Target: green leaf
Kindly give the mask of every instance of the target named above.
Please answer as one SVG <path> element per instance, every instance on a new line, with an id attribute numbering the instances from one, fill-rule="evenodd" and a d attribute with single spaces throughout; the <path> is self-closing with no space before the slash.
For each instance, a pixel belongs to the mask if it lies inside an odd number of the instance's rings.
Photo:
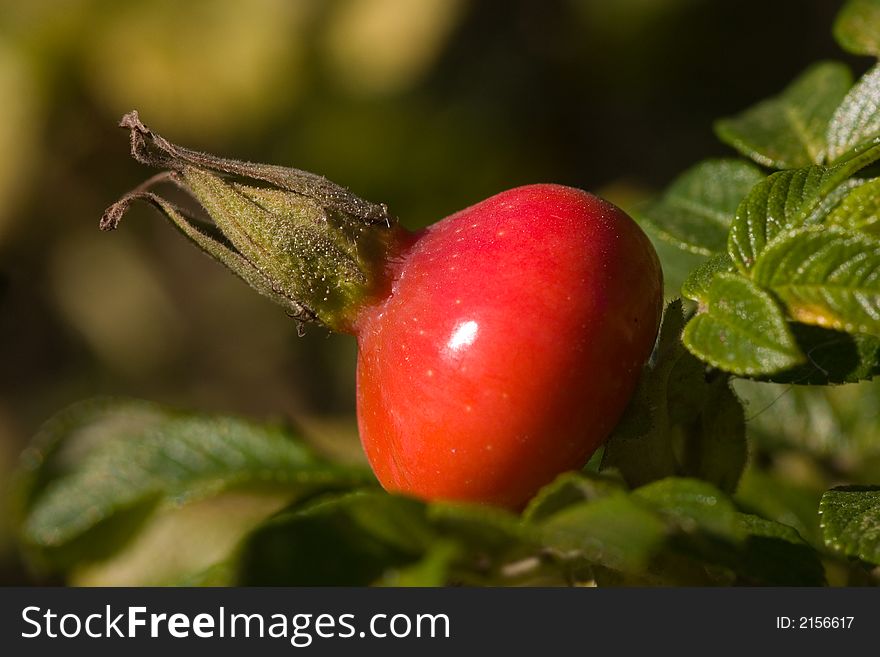
<path id="1" fill-rule="evenodd" d="M 852 332 L 861 332 L 876 335 L 880 334 L 880 240 L 871 236 L 848 232 L 838 228 L 808 227 L 780 236 L 762 253 L 753 270 L 753 279 L 759 285 L 772 290 L 784 303 L 790 316 L 800 322 Z"/>
<path id="2" fill-rule="evenodd" d="M 543 487 L 532 499 L 523 513 L 523 519 L 527 522 L 534 523 L 542 521 L 560 511 L 575 504 L 586 501 L 593 501 L 623 491 L 622 482 L 606 475 L 590 474 L 583 472 L 568 472 L 561 475 L 551 483 Z"/>
<path id="3" fill-rule="evenodd" d="M 848 156 L 832 166 L 814 166 L 776 172 L 755 186 L 738 207 L 728 235 L 727 250 L 738 269 L 746 275 L 767 244 L 784 231 L 802 226 L 822 223 L 831 212 L 859 182 L 850 180 L 856 173 L 880 158 L 880 136 L 875 140 L 859 145 Z"/>
<path id="4" fill-rule="evenodd" d="M 377 490 L 324 497 L 294 505 L 257 529 L 242 545 L 236 559 L 236 583 L 243 585 L 363 585 L 380 584 L 432 586 L 452 582 L 472 584 L 491 584 L 506 581 L 505 564 L 524 555 L 534 556 L 539 546 L 534 528 L 524 525 L 517 516 L 503 510 L 473 505 L 444 503 L 428 504 Z"/>
<path id="5" fill-rule="evenodd" d="M 726 567 L 733 571 L 738 582 L 746 584 L 779 585 L 821 585 L 824 581 L 824 572 L 817 554 L 792 528 L 763 518 L 737 512 L 731 501 L 717 489 L 703 481 L 684 479 L 667 479 L 634 491 L 633 496 L 646 501 L 662 514 L 673 519 L 688 538 L 676 540 L 677 548 L 709 564 Z"/>
<path id="6" fill-rule="evenodd" d="M 880 0 L 848 0 L 837 16 L 834 23 L 833 32 L 837 41 L 843 49 L 854 54 L 880 56 Z"/>
<path id="7" fill-rule="evenodd" d="M 804 358 L 780 309 L 774 299 L 747 279 L 737 275 L 724 273 L 716 275 L 710 287 L 706 311 L 695 316 L 685 327 L 682 339 L 686 347 L 698 358 L 723 370 L 745 376 L 768 375 L 791 368 L 803 362 Z"/>
<path id="8" fill-rule="evenodd" d="M 690 252 L 706 255 L 723 250 L 725 246 L 729 226 L 739 203 L 750 189 L 762 179 L 763 175 L 758 168 L 748 163 L 737 160 L 708 160 L 689 169 L 674 181 L 659 200 L 649 205 L 637 213 L 637 218 L 651 226 L 661 237 Z"/>
<path id="9" fill-rule="evenodd" d="M 753 188 L 739 206 L 729 234 L 728 245 L 729 254 L 739 270 L 747 274 L 768 242 L 788 228 L 802 224 L 814 206 L 818 204 L 824 195 L 825 189 L 833 171 L 827 167 L 813 166 L 804 168 L 778 172 L 771 175 Z"/>
<path id="10" fill-rule="evenodd" d="M 498 554 L 508 551 L 519 543 L 531 540 L 531 529 L 523 524 L 518 516 L 502 509 L 474 504 L 435 502 L 427 506 L 427 517 L 434 529 L 448 538 L 457 540 L 468 546 L 470 550 L 478 550 L 484 554 Z"/>
<path id="11" fill-rule="evenodd" d="M 667 478 L 636 489 L 632 494 L 634 498 L 643 501 L 665 516 L 671 519 L 686 532 L 705 531 L 731 542 L 741 542 L 746 537 L 737 519 L 736 510 L 729 498 L 709 483 L 695 479 L 681 478 Z"/>
<path id="12" fill-rule="evenodd" d="M 853 185 L 831 211 L 826 218 L 826 224 L 840 226 L 848 230 L 864 232 L 880 236 L 880 178 L 875 178 L 867 181 L 855 181 Z"/>
<path id="13" fill-rule="evenodd" d="M 823 495 L 819 509 L 822 530 L 826 546 L 847 556 L 858 558 L 869 563 L 880 565 L 880 487 L 848 486 L 831 489 Z"/>
<path id="14" fill-rule="evenodd" d="M 705 261 L 705 256 L 683 250 L 658 234 L 657 230 L 646 221 L 641 221 L 640 225 L 649 237 L 660 260 L 663 276 L 664 294 L 666 298 L 674 298 L 679 296 L 682 283 L 688 276 L 693 268 Z M 638 213 L 633 213 L 633 216 L 639 218 Z"/>
<path id="15" fill-rule="evenodd" d="M 779 95 L 759 103 L 735 117 L 718 121 L 714 127 L 719 138 L 759 164 L 776 169 L 788 169 L 823 163 L 826 153 L 826 130 L 830 119 L 852 84 L 852 77 L 846 65 L 835 62 L 822 62 L 807 69 Z"/>
<path id="16" fill-rule="evenodd" d="M 543 545 L 565 557 L 571 558 L 576 556 L 612 569 L 632 573 L 642 573 L 648 569 L 657 552 L 662 549 L 668 535 L 668 525 L 660 515 L 624 494 L 618 494 L 592 502 L 572 506 L 553 515 L 542 526 Z"/>
<path id="17" fill-rule="evenodd" d="M 424 505 L 415 501 L 377 491 L 334 496 L 297 505 L 281 513 L 251 534 L 240 548 L 236 567 L 236 584 L 251 586 L 369 585 L 383 578 L 390 578 L 395 569 L 407 569 L 419 563 L 430 550 L 437 537 L 426 518 Z"/>
<path id="18" fill-rule="evenodd" d="M 828 126 L 827 140 L 828 144 L 828 158 L 831 162 L 848 160 L 857 149 L 880 135 L 880 64 L 871 69 L 851 89 L 835 112 Z"/>
<path id="19" fill-rule="evenodd" d="M 722 253 L 710 257 L 693 269 L 682 285 L 681 292 L 683 296 L 705 305 L 709 299 L 709 290 L 716 274 L 734 272 L 734 264 L 727 253 Z"/>
<path id="20" fill-rule="evenodd" d="M 745 548 L 735 568 L 741 583 L 769 586 L 820 586 L 825 584 L 824 568 L 817 552 L 804 541 L 794 528 L 753 515 L 739 513 L 737 517 L 741 528 L 748 536 Z"/>
<path id="21" fill-rule="evenodd" d="M 319 488 L 360 486 L 372 482 L 366 471 L 327 464 L 284 428 L 260 425 L 232 417 L 205 417 L 166 410 L 143 402 L 100 402 L 81 404 L 59 415 L 45 426 L 25 460 L 24 506 L 21 533 L 26 543 L 63 562 L 105 556 L 106 541 L 90 540 L 92 531 L 112 532 L 119 543 L 133 536 L 155 508 L 176 507 L 235 488 L 282 491 L 291 496 Z"/>
<path id="22" fill-rule="evenodd" d="M 569 564 L 589 563 L 600 580 L 617 584 L 700 584 L 819 585 L 824 582 L 823 570 L 817 554 L 790 527 L 738 512 L 728 497 L 706 482 L 690 479 L 668 478 L 638 489 L 628 495 L 622 492 L 569 506 L 551 515 L 541 525 L 543 543 L 550 552 Z"/>
<path id="23" fill-rule="evenodd" d="M 860 178 L 850 178 L 843 181 L 836 186 L 823 193 L 820 199 L 810 207 L 809 213 L 804 216 L 801 223 L 805 225 L 816 225 L 826 223 L 830 214 L 843 202 L 850 193 L 866 181 Z"/>
<path id="24" fill-rule="evenodd" d="M 746 459 L 745 428 L 742 407 L 729 386 L 728 376 L 716 373 L 707 376 L 705 365 L 685 350 L 680 339 L 683 322 L 680 302 L 674 302 L 667 307 L 654 357 L 643 373 L 637 390 L 606 446 L 601 468 L 616 468 L 630 486 L 638 486 L 672 475 L 681 475 L 703 478 L 726 490 L 734 489 Z"/>

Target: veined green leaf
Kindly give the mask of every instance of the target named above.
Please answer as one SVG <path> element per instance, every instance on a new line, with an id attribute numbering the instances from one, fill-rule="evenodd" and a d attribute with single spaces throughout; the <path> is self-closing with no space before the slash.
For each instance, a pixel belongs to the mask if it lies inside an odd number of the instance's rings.
<path id="1" fill-rule="evenodd" d="M 756 185 L 738 207 L 730 232 L 728 242 L 728 252 L 738 269 L 744 273 L 748 273 L 758 256 L 772 238 L 790 227 L 800 225 L 812 209 L 821 199 L 831 171 L 828 167 L 813 166 L 804 168 L 777 172 Z"/>
<path id="2" fill-rule="evenodd" d="M 833 30 L 836 39 L 843 49 L 855 54 L 880 56 L 880 0 L 848 0 L 836 17 Z"/>
<path id="3" fill-rule="evenodd" d="M 829 123 L 827 135 L 828 147 L 828 158 L 830 162 L 846 161 L 856 149 L 880 135 L 880 65 L 877 65 L 862 77 L 849 92 L 838 107 Z"/>
<path id="4" fill-rule="evenodd" d="M 373 480 L 365 470 L 328 464 L 283 427 L 261 425 L 232 417 L 208 417 L 169 411 L 158 406 L 140 402 L 109 401 L 80 404 L 59 415 L 45 427 L 25 461 L 28 472 L 22 476 L 31 486 L 26 492 L 22 534 L 30 546 L 59 552 L 94 528 L 118 519 L 126 534 L 134 534 L 144 515 L 131 522 L 130 511 L 145 506 L 144 513 L 157 504 L 177 506 L 235 488 L 290 491 L 291 496 L 311 489 L 367 485 Z"/>
<path id="5" fill-rule="evenodd" d="M 746 376 L 770 374 L 796 366 L 805 361 L 780 308 L 773 298 L 746 278 L 733 274 L 722 273 L 715 276 L 709 289 L 706 311 L 698 314 L 684 328 L 683 343 L 698 358 L 728 372 Z"/>
<path id="6" fill-rule="evenodd" d="M 880 335 L 880 240 L 871 236 L 848 232 L 838 228 L 806 227 L 781 236 L 762 253 L 755 265 L 753 276 L 755 283 L 773 291 L 784 303 L 791 317 L 800 322 L 852 332 Z"/>
<path id="7" fill-rule="evenodd" d="M 734 117 L 718 121 L 714 127 L 721 140 L 737 149 L 742 154 L 765 166 L 778 169 L 788 169 L 823 163 L 827 151 L 826 132 L 829 121 L 852 84 L 852 77 L 846 65 L 835 62 L 822 62 L 807 69 L 779 95 L 759 103 Z"/>
<path id="8" fill-rule="evenodd" d="M 828 547 L 851 557 L 856 557 L 867 562 L 880 565 L 880 487 L 868 487 L 850 486 L 831 489 L 823 495 L 819 509 L 824 540 Z"/>
<path id="9" fill-rule="evenodd" d="M 644 208 L 637 214 L 638 218 L 647 223 L 665 239 L 690 252 L 707 255 L 724 249 L 728 230 L 739 203 L 752 187 L 762 179 L 763 175 L 757 167 L 739 160 L 708 160 L 689 169 L 674 181 L 660 199 Z"/>
<path id="10" fill-rule="evenodd" d="M 818 201 L 810 206 L 808 212 L 802 215 L 802 221 L 803 225 L 817 225 L 826 222 L 831 212 L 837 208 L 846 198 L 851 193 L 857 188 L 866 182 L 865 179 L 853 177 L 842 181 L 836 186 L 830 189 L 826 192 L 823 191 Z"/>
<path id="11" fill-rule="evenodd" d="M 727 253 L 722 253 L 710 257 L 693 269 L 682 285 L 681 292 L 684 297 L 704 304 L 708 303 L 710 286 L 716 274 L 733 272 L 735 268 L 732 261 Z"/>
<path id="12" fill-rule="evenodd" d="M 880 136 L 876 140 L 861 144 L 847 157 L 832 166 L 813 166 L 776 172 L 755 186 L 738 207 L 728 238 L 728 252 L 739 271 L 747 274 L 761 252 L 772 239 L 784 231 L 804 225 L 822 224 L 827 217 L 860 182 L 851 179 L 857 172 L 880 158 Z"/>
<path id="13" fill-rule="evenodd" d="M 828 215 L 826 219 L 827 224 L 840 226 L 849 230 L 858 231 L 880 235 L 880 178 L 876 178 L 866 181 L 857 181 L 857 184 L 853 185 Z"/>
<path id="14" fill-rule="evenodd" d="M 705 260 L 705 256 L 686 251 L 659 235 L 657 230 L 646 221 L 642 221 L 641 225 L 649 236 L 660 260 L 663 273 L 664 293 L 666 298 L 674 298 L 680 295 L 681 284 L 689 275 L 691 270 Z M 633 215 L 639 217 L 638 213 Z"/>

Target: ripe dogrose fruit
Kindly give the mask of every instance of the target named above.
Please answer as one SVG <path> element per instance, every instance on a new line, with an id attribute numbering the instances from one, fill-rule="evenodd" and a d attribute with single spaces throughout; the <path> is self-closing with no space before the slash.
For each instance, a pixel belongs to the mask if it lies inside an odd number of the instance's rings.
<path id="1" fill-rule="evenodd" d="M 130 130 L 132 155 L 142 163 L 167 169 L 113 203 L 101 219 L 102 229 L 113 229 L 134 200 L 147 201 L 163 212 L 188 238 L 302 323 L 316 321 L 331 329 L 354 334 L 358 340 L 357 403 L 359 429 L 364 450 L 381 484 L 388 490 L 428 500 L 461 500 L 519 508 L 542 486 L 564 471 L 582 467 L 619 421 L 654 345 L 662 307 L 662 271 L 651 243 L 632 219 L 613 205 L 584 191 L 557 185 L 530 185 L 503 192 L 414 233 L 399 227 L 384 205 L 374 204 L 317 175 L 294 169 L 220 158 L 175 145 L 149 130 L 132 111 L 119 124 Z M 211 216 L 212 227 L 150 189 L 160 182 L 172 182 L 191 194 Z"/>
<path id="2" fill-rule="evenodd" d="M 614 428 L 635 388 L 642 366 L 652 351 L 662 308 L 662 272 L 653 246 L 632 219 L 610 203 L 580 190 L 556 185 L 532 185 L 506 191 L 448 217 L 417 234 L 394 268 L 389 296 L 361 311 L 355 325 L 359 348 L 357 379 L 358 422 L 363 447 L 384 488 L 426 499 L 466 500 L 517 508 L 561 472 L 582 467 Z"/>

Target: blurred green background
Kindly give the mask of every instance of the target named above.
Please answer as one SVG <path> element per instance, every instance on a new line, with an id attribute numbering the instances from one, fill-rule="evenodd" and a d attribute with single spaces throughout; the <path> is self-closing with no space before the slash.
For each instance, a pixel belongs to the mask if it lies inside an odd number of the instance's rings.
<path id="1" fill-rule="evenodd" d="M 731 154 L 712 137 L 711 121 L 776 92 L 814 59 L 841 56 L 829 33 L 838 2 L 827 0 L 219 0 L 206 1 L 0 0 L 0 496 L 21 449 L 46 418 L 74 401 L 97 395 L 133 396 L 198 410 L 290 419 L 342 457 L 360 459 L 354 426 L 354 341 L 313 327 L 300 339 L 293 320 L 194 249 L 151 210 L 137 206 L 113 235 L 96 229 L 104 207 L 152 173 L 128 158 L 127 135 L 115 126 L 121 114 L 136 107 L 146 123 L 175 142 L 237 158 L 291 165 L 323 174 L 369 199 L 386 203 L 407 226 L 423 225 L 508 187 L 549 180 L 593 190 L 626 207 L 665 185 L 680 171 L 703 157 Z M 802 490 L 808 499 L 830 481 L 871 477 L 877 470 L 878 387 L 869 385 L 803 394 L 787 388 L 750 387 L 754 463 L 741 494 L 756 506 L 776 499 L 762 488 Z M 15 555 L 6 511 L 0 518 L 0 584 L 31 581 Z M 662 249 L 671 289 L 691 260 Z M 813 526 L 792 516 L 807 535 Z M 849 59 L 859 74 L 867 66 Z"/>

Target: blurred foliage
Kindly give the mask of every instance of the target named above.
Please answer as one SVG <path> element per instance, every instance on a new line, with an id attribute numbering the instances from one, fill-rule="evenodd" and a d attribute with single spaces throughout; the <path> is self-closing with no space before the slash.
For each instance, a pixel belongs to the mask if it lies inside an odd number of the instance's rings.
<path id="1" fill-rule="evenodd" d="M 732 155 L 712 137 L 712 120 L 733 114 L 784 87 L 807 63 L 838 54 L 829 27 L 839 3 L 822 0 L 420 0 L 296 0 L 213 1 L 0 0 L 0 266 L 0 496 L 18 452 L 46 418 L 73 401 L 102 394 L 129 395 L 200 410 L 294 420 L 321 451 L 357 464 L 361 459 L 354 423 L 354 341 L 317 330 L 298 340 L 295 323 L 206 258 L 201 258 L 147 208 L 133 211 L 125 234 L 101 235 L 96 228 L 102 209 L 149 174 L 127 157 L 126 137 L 114 126 L 123 112 L 137 107 L 148 122 L 175 141 L 240 158 L 291 165 L 325 174 L 371 200 L 386 202 L 408 227 L 423 225 L 502 189 L 529 182 L 556 181 L 596 191 L 630 209 L 699 159 Z M 795 527 L 811 542 L 815 532 L 799 514 L 800 505 L 838 482 L 880 479 L 880 387 L 876 382 L 821 390 L 741 382 L 752 454 L 735 501 Z M 158 547 L 199 518 L 235 518 L 223 538 L 202 527 L 203 545 L 228 545 L 279 500 L 232 495 L 158 519 L 148 534 Z M 81 583 L 133 581 L 142 558 L 134 547 L 124 559 L 77 573 Z M 663 262 L 669 296 L 676 295 L 687 272 L 700 261 L 654 237 Z M 8 547 L 7 513 L 0 513 L 0 582 L 35 581 Z M 453 558 L 446 544 L 390 577 L 403 582 L 417 569 L 434 570 Z M 196 554 L 179 556 L 187 571 L 212 559 Z"/>
<path id="2" fill-rule="evenodd" d="M 25 452 L 15 491 L 22 546 L 34 572 L 60 576 L 71 584 L 400 585 L 559 585 L 576 583 L 621 584 L 755 584 L 820 585 L 827 581 L 820 557 L 793 527 L 739 511 L 731 498 L 707 481 L 669 476 L 630 490 L 615 476 L 568 472 L 540 491 L 522 516 L 501 509 L 458 503 L 418 501 L 382 491 L 366 468 L 333 464 L 309 448 L 292 428 L 259 424 L 232 417 L 180 413 L 153 404 L 115 399 L 80 403 L 51 418 Z M 842 519 L 873 510 L 853 499 L 834 505 Z M 681 326 L 679 317 L 666 317 L 671 326 Z M 855 545 L 858 535 L 845 539 Z"/>

